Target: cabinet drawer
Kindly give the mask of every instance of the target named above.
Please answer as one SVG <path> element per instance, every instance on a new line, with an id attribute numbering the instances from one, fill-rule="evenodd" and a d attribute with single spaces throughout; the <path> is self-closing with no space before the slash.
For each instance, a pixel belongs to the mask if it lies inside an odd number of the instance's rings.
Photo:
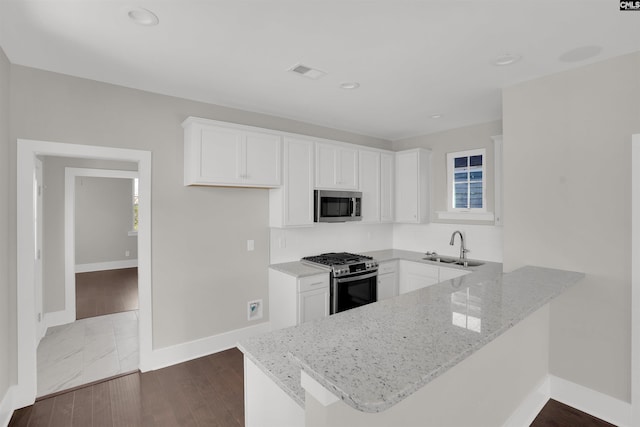
<path id="1" fill-rule="evenodd" d="M 303 277 L 298 280 L 298 292 L 302 292 L 329 287 L 329 273 L 325 273 L 325 274 Z"/>

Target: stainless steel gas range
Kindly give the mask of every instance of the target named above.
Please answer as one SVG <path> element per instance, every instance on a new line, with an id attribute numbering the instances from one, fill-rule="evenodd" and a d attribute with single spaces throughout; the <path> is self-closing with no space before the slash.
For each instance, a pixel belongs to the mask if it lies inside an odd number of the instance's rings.
<path id="1" fill-rule="evenodd" d="M 330 315 L 377 301 L 377 284 L 378 262 L 371 257 L 349 253 L 343 252 L 339 253 L 328 253 L 302 258 L 302 262 L 330 270 Z"/>

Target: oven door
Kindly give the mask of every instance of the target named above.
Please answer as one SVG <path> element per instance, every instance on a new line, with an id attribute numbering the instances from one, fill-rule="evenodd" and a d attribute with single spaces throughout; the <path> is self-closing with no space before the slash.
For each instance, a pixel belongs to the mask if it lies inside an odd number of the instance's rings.
<path id="1" fill-rule="evenodd" d="M 363 272 L 356 274 L 338 278 L 333 277 L 331 285 L 331 301 L 330 314 L 333 314 L 364 305 L 377 301 L 377 278 L 378 272 L 377 270 Z"/>

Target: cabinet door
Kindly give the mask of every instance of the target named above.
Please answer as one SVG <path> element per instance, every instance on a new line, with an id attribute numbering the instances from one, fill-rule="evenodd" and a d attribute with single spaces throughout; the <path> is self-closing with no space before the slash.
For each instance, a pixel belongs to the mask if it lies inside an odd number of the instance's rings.
<path id="1" fill-rule="evenodd" d="M 354 149 L 339 146 L 337 158 L 338 163 L 336 166 L 337 171 L 336 180 L 336 187 L 342 189 L 349 189 L 356 190 L 358 187 L 358 151 Z"/>
<path id="2" fill-rule="evenodd" d="M 440 267 L 439 277 L 439 281 L 443 281 L 463 276 L 470 273 L 467 271 L 456 269 L 450 268 Z"/>
<path id="3" fill-rule="evenodd" d="M 418 222 L 418 152 L 409 152 L 407 153 L 396 153 L 396 189 L 395 193 L 396 203 L 395 216 L 396 222 L 403 222 L 414 223 Z"/>
<path id="4" fill-rule="evenodd" d="M 435 284 L 439 282 L 439 267 L 420 263 L 405 261 L 401 261 L 400 264 L 399 293 L 402 294 L 426 287 Z"/>
<path id="5" fill-rule="evenodd" d="M 389 273 L 389 274 L 378 275 L 377 290 L 377 300 L 380 301 L 397 296 L 398 295 L 397 278 L 397 273 Z"/>
<path id="6" fill-rule="evenodd" d="M 329 315 L 329 288 L 325 287 L 311 291 L 308 291 L 299 293 L 299 298 L 298 307 L 299 311 L 298 316 L 298 324 L 313 320 L 325 318 Z"/>
<path id="7" fill-rule="evenodd" d="M 284 223 L 285 226 L 291 226 L 312 225 L 314 220 L 313 211 L 314 206 L 313 201 L 313 171 L 314 167 L 313 154 L 313 142 L 300 139 L 295 139 L 287 138 L 285 141 L 285 171 L 284 198 L 284 210 L 285 214 Z"/>
<path id="8" fill-rule="evenodd" d="M 394 207 L 395 205 L 394 198 L 395 174 L 394 176 L 395 166 L 395 159 L 393 154 L 385 153 L 380 153 L 380 222 L 394 222 Z"/>
<path id="9" fill-rule="evenodd" d="M 362 193 L 362 222 L 380 222 L 380 153 L 372 151 L 360 151 L 359 156 L 359 176 L 360 190 Z"/>
<path id="10" fill-rule="evenodd" d="M 281 184 L 280 176 L 281 164 L 281 137 L 276 135 L 256 133 L 246 133 L 246 154 L 245 152 L 246 166 L 243 175 L 244 183 L 251 184 L 269 186 L 276 186 Z"/>
<path id="11" fill-rule="evenodd" d="M 336 188 L 337 177 L 336 176 L 337 172 L 336 168 L 337 162 L 337 147 L 329 144 L 316 143 L 316 178 L 315 187 L 320 188 Z"/>
<path id="12" fill-rule="evenodd" d="M 358 150 L 337 145 L 324 143 L 316 143 L 316 178 L 315 187 L 326 189 L 343 189 L 356 190 L 358 187 Z"/>
<path id="13" fill-rule="evenodd" d="M 241 132 L 222 128 L 208 127 L 204 127 L 201 131 L 199 137 L 199 155 L 198 181 L 210 183 L 239 183 L 242 173 L 242 154 L 243 136 Z M 198 138 L 198 134 L 193 137 Z"/>

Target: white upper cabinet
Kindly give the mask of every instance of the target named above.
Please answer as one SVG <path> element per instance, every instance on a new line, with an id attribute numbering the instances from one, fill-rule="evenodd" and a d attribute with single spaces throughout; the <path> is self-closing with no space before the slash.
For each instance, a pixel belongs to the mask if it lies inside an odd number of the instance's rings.
<path id="1" fill-rule="evenodd" d="M 325 189 L 343 189 L 356 190 L 358 187 L 358 150 L 350 147 L 318 142 L 316 144 L 316 178 L 315 187 Z"/>
<path id="2" fill-rule="evenodd" d="M 394 216 L 394 184 L 395 180 L 394 173 L 395 166 L 393 153 L 389 152 L 369 150 L 359 150 L 359 189 L 362 193 L 362 221 L 371 223 L 388 222 L 393 222 Z"/>
<path id="3" fill-rule="evenodd" d="M 361 207 L 362 215 L 362 222 L 380 222 L 381 202 L 381 187 L 380 152 L 360 150 L 359 155 L 359 176 L 360 190 L 362 193 L 362 203 Z"/>
<path id="4" fill-rule="evenodd" d="M 248 127 L 228 125 L 210 120 L 189 117 L 183 124 L 185 131 L 185 171 L 185 185 L 211 185 L 257 187 L 278 187 L 281 183 L 281 153 L 282 137 L 275 133 L 252 131 Z"/>
<path id="5" fill-rule="evenodd" d="M 431 151 L 424 149 L 414 149 L 395 153 L 395 174 L 396 178 L 395 187 L 395 222 L 402 223 L 425 223 L 430 221 L 430 192 L 429 185 L 430 159 Z"/>
<path id="6" fill-rule="evenodd" d="M 383 153 L 380 154 L 380 200 L 380 222 L 393 222 L 395 218 L 394 212 L 395 208 L 394 193 L 395 195 L 395 157 L 393 153 Z"/>
<path id="7" fill-rule="evenodd" d="M 279 188 L 270 189 L 270 227 L 289 227 L 310 226 L 314 224 L 313 210 L 314 206 L 313 197 L 314 167 L 314 142 L 300 138 L 284 137 L 283 185 Z"/>

